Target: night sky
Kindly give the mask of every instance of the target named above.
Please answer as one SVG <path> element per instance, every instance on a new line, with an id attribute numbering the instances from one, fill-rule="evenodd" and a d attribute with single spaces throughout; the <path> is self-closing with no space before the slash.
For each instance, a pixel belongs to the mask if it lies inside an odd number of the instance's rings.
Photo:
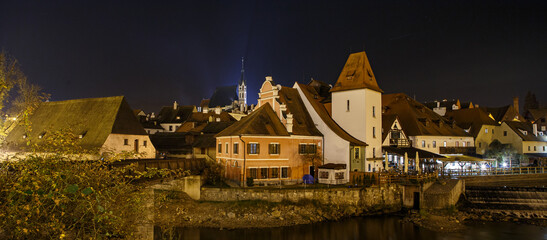
<path id="1" fill-rule="evenodd" d="M 332 1 L 161 1 L 0 1 L 0 46 L 19 60 L 30 81 L 39 85 L 55 100 L 124 95 L 132 107 L 157 112 L 162 105 L 171 105 L 174 100 L 184 104 L 199 104 L 201 99 L 210 97 L 216 86 L 235 85 L 239 80 L 242 56 L 246 59 L 249 103 L 256 103 L 258 90 L 267 75 L 272 75 L 275 82 L 291 87 L 295 81 L 306 83 L 312 78 L 331 83 L 335 82 L 350 52 L 366 51 L 379 84 L 386 93 L 404 92 L 420 101 L 457 98 L 484 106 L 499 106 L 511 104 L 513 96 L 519 96 L 522 108 L 526 91 L 533 91 L 542 105 L 547 102 L 547 1 Z"/>

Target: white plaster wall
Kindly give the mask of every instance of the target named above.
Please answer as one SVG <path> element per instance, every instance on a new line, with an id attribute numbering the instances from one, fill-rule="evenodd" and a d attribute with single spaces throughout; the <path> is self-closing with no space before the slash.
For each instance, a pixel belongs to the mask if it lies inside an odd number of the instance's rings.
<path id="1" fill-rule="evenodd" d="M 297 89 L 302 100 L 316 127 L 324 136 L 324 154 L 324 163 L 346 164 L 346 174 L 344 174 L 349 182 L 350 160 L 350 143 L 337 135 L 336 133 L 332 131 L 328 125 L 324 122 L 315 110 L 300 88 L 295 84 L 295 88 Z"/>
<path id="2" fill-rule="evenodd" d="M 135 150 L 135 141 L 137 138 L 139 145 L 139 154 L 143 154 L 139 158 L 155 158 L 156 154 L 156 150 L 152 143 L 151 143 L 150 139 L 148 135 L 137 135 L 115 134 L 110 134 L 101 148 L 100 153 L 108 152 L 119 153 L 126 151 L 126 152 L 130 152 Z M 128 145 L 124 145 L 124 139 L 128 139 Z M 147 141 L 147 147 L 144 146 L 144 141 Z"/>
<path id="3" fill-rule="evenodd" d="M 332 93 L 332 117 L 340 126 L 353 136 L 369 145 L 366 149 L 366 158 L 371 158 L 375 155 L 372 152 L 374 148 L 376 157 L 381 157 L 381 144 L 382 146 L 381 137 L 382 118 L 381 111 L 381 93 L 370 89 L 356 89 L 354 90 L 340 91 Z M 350 107 L 349 112 L 347 109 L 347 100 L 350 100 Z M 372 131 L 374 126 L 376 133 L 374 138 Z M 373 105 L 375 108 L 375 116 L 373 116 Z"/>
<path id="4" fill-rule="evenodd" d="M 183 124 L 179 123 L 163 123 L 159 125 L 162 125 L 160 126 L 164 128 L 165 132 L 174 132 Z M 172 127 L 171 131 L 169 131 L 169 126 L 173 126 Z"/>
<path id="5" fill-rule="evenodd" d="M 467 136 L 436 136 L 422 135 L 420 136 L 409 136 L 409 138 L 412 142 L 412 146 L 416 148 L 432 152 L 438 154 L 440 152 L 439 148 L 444 146 L 443 142 L 446 141 L 447 143 L 446 147 L 456 147 L 456 141 L 460 142 L 459 143 L 459 147 L 463 147 L 462 141 L 470 144 L 464 147 L 474 147 L 474 141 L 473 137 Z M 425 147 L 422 147 L 422 141 L 423 139 L 426 143 Z M 433 147 L 432 141 L 436 141 L 436 147 Z"/>

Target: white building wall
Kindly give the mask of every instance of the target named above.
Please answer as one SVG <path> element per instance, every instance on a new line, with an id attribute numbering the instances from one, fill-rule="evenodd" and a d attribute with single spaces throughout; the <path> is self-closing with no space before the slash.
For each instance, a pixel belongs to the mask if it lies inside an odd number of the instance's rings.
<path id="1" fill-rule="evenodd" d="M 294 88 L 297 89 L 302 100 L 316 127 L 324 136 L 323 142 L 324 144 L 324 154 L 323 152 L 324 160 L 324 164 L 330 163 L 341 164 L 346 164 L 346 174 L 347 180 L 349 183 L 350 160 L 350 143 L 337 135 L 336 133 L 331 130 L 329 126 L 325 123 L 315 110 L 300 88 L 295 84 Z"/>
<path id="2" fill-rule="evenodd" d="M 115 134 L 110 134 L 103 145 L 100 150 L 100 154 L 109 152 L 115 154 L 125 152 L 131 152 L 135 150 L 135 140 L 138 140 L 138 150 L 139 150 L 138 154 L 143 154 L 138 157 L 141 158 L 156 158 L 156 149 L 152 144 L 148 135 L 137 135 Z M 127 145 L 124 144 L 126 138 L 127 140 Z M 145 142 L 146 140 L 146 146 L 144 146 Z"/>
<path id="3" fill-rule="evenodd" d="M 381 103 L 381 93 L 370 89 L 357 89 L 353 90 L 332 92 L 332 117 L 340 126 L 353 136 L 369 145 L 366 149 L 366 158 L 382 158 L 381 148 L 382 144 L 381 137 L 382 122 Z M 348 111 L 347 102 L 349 99 L 349 109 Z M 375 128 L 375 134 L 372 132 Z M 373 107 L 375 112 L 373 115 Z"/>
<path id="4" fill-rule="evenodd" d="M 465 147 L 474 147 L 474 141 L 473 137 L 459 136 L 436 136 L 423 135 L 419 136 L 409 136 L 409 140 L 413 143 L 411 145 L 416 148 L 432 152 L 437 154 L 441 154 L 439 148 L 444 146 L 444 142 L 446 142 L 446 147 L 464 147 L 463 142 L 465 142 Z M 433 141 L 437 142 L 434 148 L 433 146 Z M 425 141 L 425 148 L 422 144 L 422 141 Z M 456 146 L 456 141 L 458 143 Z"/>

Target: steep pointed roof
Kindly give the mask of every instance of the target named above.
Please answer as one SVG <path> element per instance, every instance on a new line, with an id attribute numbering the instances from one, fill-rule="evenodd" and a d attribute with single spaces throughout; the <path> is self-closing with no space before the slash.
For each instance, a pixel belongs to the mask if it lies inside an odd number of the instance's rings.
<path id="1" fill-rule="evenodd" d="M 242 62 L 241 75 L 238 86 L 244 85 L 248 85 L 246 83 L 244 66 L 244 58 L 242 58 Z"/>
<path id="2" fill-rule="evenodd" d="M 257 109 L 251 114 L 243 118 L 239 121 L 233 124 L 222 131 L 215 136 L 216 137 L 228 136 L 249 135 L 281 136 L 290 136 L 290 135 L 283 124 L 279 119 L 269 103 L 264 103 L 261 107 Z"/>
<path id="3" fill-rule="evenodd" d="M 496 107 L 481 107 L 482 109 L 493 116 L 495 120 L 499 122 L 508 121 L 513 121 L 514 119 L 518 119 L 519 121 L 523 121 L 524 119 L 516 110 L 513 105 L 506 105 L 508 106 Z"/>
<path id="4" fill-rule="evenodd" d="M 121 134 L 142 135 L 147 135 L 137 118 L 123 96 L 115 96 L 117 97 L 94 98 L 49 102 L 42 103 L 29 118 L 33 132 L 27 133 L 24 126 L 20 125 L 15 127 L 5 139 L 9 149 L 20 150 L 26 147 L 26 142 L 29 140 L 34 143 L 39 144 L 45 140 L 41 138 L 50 132 L 71 130 L 74 134 L 83 135 L 79 142 L 82 147 L 92 149 L 101 147 L 111 133 Z"/>
<path id="5" fill-rule="evenodd" d="M 334 86 L 330 91 L 331 92 L 341 91 L 366 88 L 380 92 L 383 92 L 378 85 L 369 61 L 365 52 L 354 53 L 349 56 L 347 61 L 337 81 Z"/>
<path id="6" fill-rule="evenodd" d="M 211 108 L 220 107 L 224 107 L 230 105 L 236 100 L 238 99 L 237 91 L 237 87 L 238 86 L 234 85 L 233 86 L 229 86 L 217 87 L 214 92 L 210 99 L 208 107 Z"/>

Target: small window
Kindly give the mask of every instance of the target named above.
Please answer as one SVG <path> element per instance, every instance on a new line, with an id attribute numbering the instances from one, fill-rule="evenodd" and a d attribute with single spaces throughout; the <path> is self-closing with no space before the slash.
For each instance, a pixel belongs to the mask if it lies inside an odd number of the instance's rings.
<path id="1" fill-rule="evenodd" d="M 280 144 L 278 143 L 273 143 L 269 144 L 269 154 L 273 154 L 276 155 L 280 154 Z"/>
<path id="2" fill-rule="evenodd" d="M 124 139 L 124 145 L 130 145 L 128 143 L 128 139 Z"/>
<path id="3" fill-rule="evenodd" d="M 169 126 L 169 131 L 173 131 L 173 126 Z"/>
<path id="4" fill-rule="evenodd" d="M 458 147 L 459 147 L 459 142 L 457 141 L 455 141 L 455 146 Z"/>
<path id="5" fill-rule="evenodd" d="M 307 147 L 307 153 L 310 154 L 315 154 L 317 150 L 316 147 L 316 145 L 314 144 L 309 144 Z"/>
<path id="6" fill-rule="evenodd" d="M 256 168 L 250 168 L 250 177 L 254 179 L 257 179 L 258 177 L 258 172 Z"/>
<path id="7" fill-rule="evenodd" d="M 376 117 L 375 112 L 375 106 L 372 106 L 372 113 L 373 117 Z"/>
<path id="8" fill-rule="evenodd" d="M 424 147 L 425 149 L 426 141 L 424 140 L 422 140 L 422 147 Z"/>
<path id="9" fill-rule="evenodd" d="M 443 143 L 444 148 L 445 147 L 447 146 L 447 142 L 445 140 Z"/>
<path id="10" fill-rule="evenodd" d="M 492 134 L 494 134 L 495 129 L 492 129 Z"/>
<path id="11" fill-rule="evenodd" d="M 534 146 L 534 151 L 537 151 L 536 146 Z"/>
<path id="12" fill-rule="evenodd" d="M 469 147 L 471 147 L 471 145 L 469 141 L 467 143 L 468 148 Z"/>
<path id="13" fill-rule="evenodd" d="M 225 143 L 225 152 L 228 153 L 229 153 L 229 144 L 227 143 Z"/>
<path id="14" fill-rule="evenodd" d="M 503 136 L 507 136 L 507 131 L 504 131 L 503 134 Z"/>
<path id="15" fill-rule="evenodd" d="M 376 138 L 376 133 L 375 128 L 374 126 L 372 130 L 373 134 L 373 138 Z"/>
<path id="16" fill-rule="evenodd" d="M 233 144 L 233 152 L 234 154 L 238 154 L 238 145 L 239 145 L 237 142 Z"/>
<path id="17" fill-rule="evenodd" d="M 375 152 L 376 152 L 374 147 L 372 152 L 373 154 L 373 158 L 376 158 Z"/>
<path id="18" fill-rule="evenodd" d="M 271 174 L 271 178 L 279 178 L 279 168 L 271 168 L 270 170 Z"/>
<path id="19" fill-rule="evenodd" d="M 356 147 L 354 149 L 354 157 L 355 159 L 359 159 L 360 157 L 360 148 Z"/>
<path id="20" fill-rule="evenodd" d="M 287 178 L 289 177 L 288 172 L 288 167 L 282 167 L 281 170 L 281 178 Z"/>
<path id="21" fill-rule="evenodd" d="M 218 143 L 218 153 L 222 153 L 222 144 L 220 143 Z"/>
<path id="22" fill-rule="evenodd" d="M 482 143 L 480 141 L 479 143 L 479 148 L 483 147 L 482 146 Z"/>
<path id="23" fill-rule="evenodd" d="M 546 151 L 546 147 L 544 145 L 543 147 L 543 151 Z"/>
<path id="24" fill-rule="evenodd" d="M 488 128 L 485 128 L 485 133 L 488 133 Z"/>
<path id="25" fill-rule="evenodd" d="M 147 147 L 147 141 L 145 141 L 147 140 L 143 141 L 143 146 L 146 147 Z"/>
<path id="26" fill-rule="evenodd" d="M 306 154 L 307 146 L 306 144 L 299 144 L 299 154 Z"/>
<path id="27" fill-rule="evenodd" d="M 250 154 L 259 154 L 260 152 L 260 148 L 258 143 L 249 143 L 247 147 L 247 153 Z"/>
<path id="28" fill-rule="evenodd" d="M 347 100 L 347 111 L 350 111 L 350 102 L 351 101 Z"/>
<path id="29" fill-rule="evenodd" d="M 436 148 L 436 141 L 432 141 L 432 144 L 433 148 Z"/>
<path id="30" fill-rule="evenodd" d="M 529 145 L 528 147 L 528 151 L 531 151 L 531 147 Z"/>
<path id="31" fill-rule="evenodd" d="M 263 179 L 267 179 L 268 177 L 268 168 L 261 168 L 260 171 L 260 178 Z"/>

